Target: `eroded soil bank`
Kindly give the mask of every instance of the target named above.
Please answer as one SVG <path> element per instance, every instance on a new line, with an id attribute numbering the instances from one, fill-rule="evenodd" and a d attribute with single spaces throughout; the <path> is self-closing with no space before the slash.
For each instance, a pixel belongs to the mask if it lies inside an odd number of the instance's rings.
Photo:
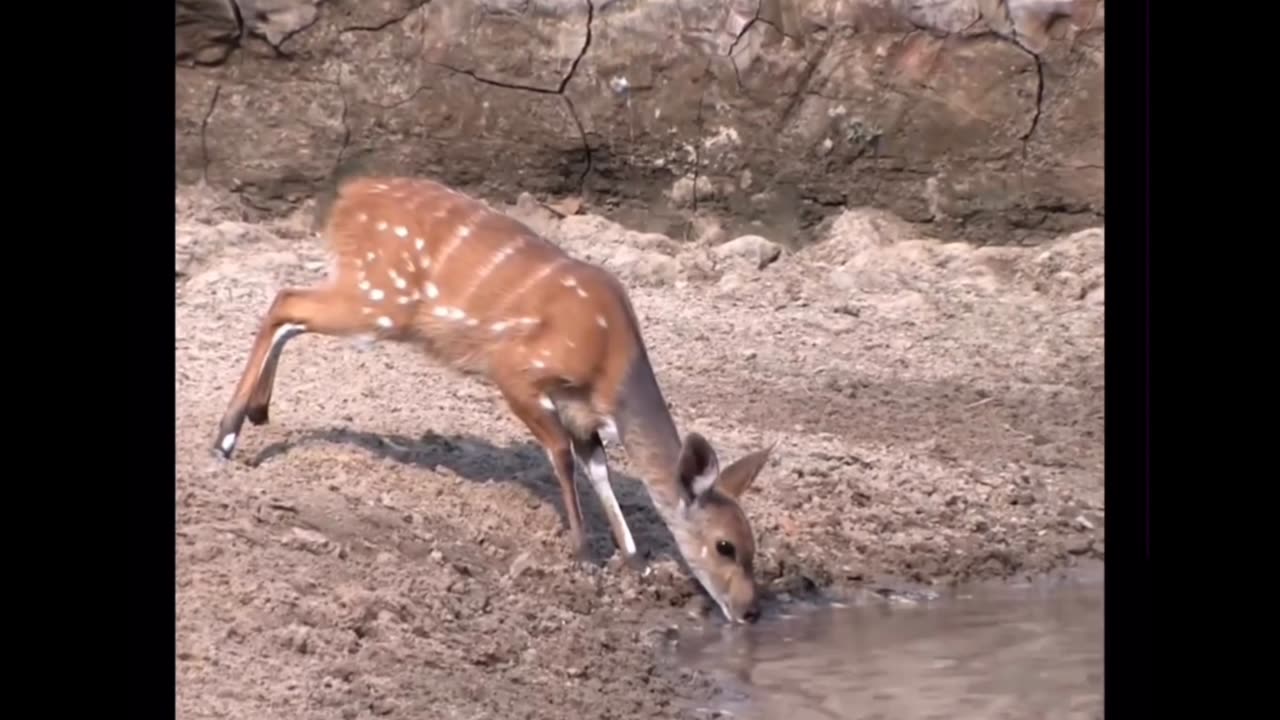
<path id="1" fill-rule="evenodd" d="M 665 658 L 672 625 L 689 622 L 697 593 L 670 556 L 670 546 L 620 452 L 612 457 L 620 499 L 654 572 L 642 578 L 605 560 L 613 551 L 602 515 L 586 490 L 584 505 L 601 564 L 592 570 L 568 562 L 557 488 L 541 453 L 488 387 L 454 378 L 400 346 L 361 348 L 341 340 L 303 335 L 291 342 L 282 359 L 269 425 L 245 428 L 236 460 L 219 464 L 209 452 L 216 424 L 244 362 L 258 319 L 278 288 L 322 279 L 327 261 L 306 212 L 270 225 L 250 225 L 234 202 L 197 189 L 178 195 L 177 303 L 178 709 L 183 718 L 558 718 L 691 717 L 717 693 L 706 675 L 682 669 Z M 938 583 L 1039 574 L 1103 555 L 1103 247 L 1101 230 L 1079 232 L 1039 248 L 973 247 L 918 238 L 890 215 L 851 210 L 826 227 L 823 241 L 789 254 L 760 239 L 731 242 L 705 222 L 689 242 L 630 232 L 591 216 L 558 217 L 528 201 L 512 210 L 565 246 L 616 270 L 631 287 L 651 352 L 681 429 L 705 432 L 726 460 L 776 439 L 776 457 L 744 504 L 760 536 L 759 573 L 770 589 L 772 614 L 819 592 L 839 597 L 888 583 Z"/>

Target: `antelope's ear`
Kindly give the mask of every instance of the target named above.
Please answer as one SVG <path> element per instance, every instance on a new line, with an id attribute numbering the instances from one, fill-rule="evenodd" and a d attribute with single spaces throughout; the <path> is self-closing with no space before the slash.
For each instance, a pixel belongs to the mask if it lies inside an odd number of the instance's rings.
<path id="1" fill-rule="evenodd" d="M 720 491 L 731 497 L 738 499 L 751 486 L 769 459 L 775 443 L 767 447 L 744 456 L 725 468 L 719 477 L 716 486 Z"/>
<path id="2" fill-rule="evenodd" d="M 695 432 L 686 436 L 679 460 L 677 470 L 680 483 L 687 495 L 688 500 L 693 501 L 700 497 L 714 486 L 719 475 L 719 465 L 715 451 L 704 437 Z"/>

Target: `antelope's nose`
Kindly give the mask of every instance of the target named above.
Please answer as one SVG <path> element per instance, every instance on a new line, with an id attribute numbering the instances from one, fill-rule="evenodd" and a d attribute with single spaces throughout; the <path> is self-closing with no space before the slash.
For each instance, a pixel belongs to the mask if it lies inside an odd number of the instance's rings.
<path id="1" fill-rule="evenodd" d="M 742 615 L 743 621 L 747 623 L 754 623 L 760 618 L 760 609 L 758 603 L 753 602 L 744 612 Z"/>

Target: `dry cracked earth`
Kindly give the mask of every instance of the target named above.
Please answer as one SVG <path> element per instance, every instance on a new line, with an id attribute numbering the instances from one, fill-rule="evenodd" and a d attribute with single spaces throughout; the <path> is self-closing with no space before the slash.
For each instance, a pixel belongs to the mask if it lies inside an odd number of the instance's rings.
<path id="1" fill-rule="evenodd" d="M 453 377 L 403 346 L 360 347 L 345 340 L 303 335 L 283 352 L 269 424 L 245 428 L 236 458 L 218 462 L 210 452 L 218 419 L 241 370 L 259 319 L 278 288 L 321 280 L 327 261 L 308 212 L 267 224 L 250 224 L 235 201 L 196 187 L 178 191 L 176 278 L 178 710 L 180 718 L 292 719 L 297 718 L 569 718 L 697 717 L 719 692 L 708 676 L 673 663 L 669 652 L 681 626 L 718 623 L 672 556 L 671 545 L 620 451 L 611 452 L 619 498 L 650 564 L 647 576 L 618 566 L 602 514 L 584 485 L 583 503 L 598 560 L 586 566 L 570 562 L 557 487 L 543 455 L 489 387 Z M 682 431 L 699 430 L 712 439 L 724 461 L 776 440 L 775 456 L 744 503 L 761 539 L 758 573 L 768 590 L 765 619 L 805 603 L 877 590 L 1040 575 L 1103 557 L 1103 235 L 1086 230 L 1037 248 L 977 247 L 928 240 L 884 212 L 851 209 L 822 230 L 820 241 L 791 253 L 758 236 L 728 240 L 711 220 L 697 220 L 687 239 L 636 233 L 590 215 L 560 216 L 524 197 L 511 211 L 571 250 L 616 271 L 630 286 L 657 371 Z"/>

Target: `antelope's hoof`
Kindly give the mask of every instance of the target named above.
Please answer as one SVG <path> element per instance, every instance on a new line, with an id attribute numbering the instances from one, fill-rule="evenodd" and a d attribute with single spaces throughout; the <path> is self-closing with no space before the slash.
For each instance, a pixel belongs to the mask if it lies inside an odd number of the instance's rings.
<path id="1" fill-rule="evenodd" d="M 214 455 L 224 460 L 230 459 L 235 449 L 238 438 L 238 433 L 234 431 L 220 431 L 212 449 Z"/>
<path id="2" fill-rule="evenodd" d="M 263 406 L 249 407 L 246 412 L 246 417 L 250 423 L 256 426 L 260 426 L 269 422 L 269 410 L 268 406 L 264 405 Z"/>
<path id="3" fill-rule="evenodd" d="M 593 558 L 590 543 L 585 542 L 576 545 L 572 553 L 572 558 L 575 562 L 582 563 L 591 563 Z"/>
<path id="4" fill-rule="evenodd" d="M 627 569 L 642 576 L 647 575 L 648 567 L 646 562 L 642 554 L 638 552 L 630 555 L 622 553 L 622 563 Z"/>

